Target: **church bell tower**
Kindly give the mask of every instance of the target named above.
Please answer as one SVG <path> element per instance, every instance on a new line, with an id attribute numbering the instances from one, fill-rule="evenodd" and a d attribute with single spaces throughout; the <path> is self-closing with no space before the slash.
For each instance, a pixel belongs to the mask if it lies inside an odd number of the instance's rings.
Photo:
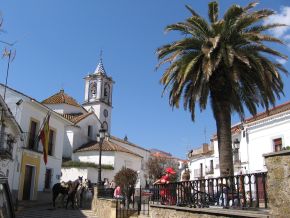
<path id="1" fill-rule="evenodd" d="M 89 112 L 93 111 L 99 119 L 106 130 L 110 134 L 111 124 L 112 100 L 112 94 L 114 81 L 107 75 L 103 65 L 102 57 L 101 57 L 98 65 L 95 71 L 84 78 L 85 80 L 85 94 L 83 106 Z"/>

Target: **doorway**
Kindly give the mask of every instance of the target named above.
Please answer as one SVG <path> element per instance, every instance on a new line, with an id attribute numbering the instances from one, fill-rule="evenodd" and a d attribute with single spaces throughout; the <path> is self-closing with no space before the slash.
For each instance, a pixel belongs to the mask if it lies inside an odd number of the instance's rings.
<path id="1" fill-rule="evenodd" d="M 31 200 L 33 195 L 32 196 L 33 190 L 34 172 L 35 170 L 33 166 L 27 165 L 26 164 L 25 169 L 24 183 L 23 190 L 23 200 Z"/>

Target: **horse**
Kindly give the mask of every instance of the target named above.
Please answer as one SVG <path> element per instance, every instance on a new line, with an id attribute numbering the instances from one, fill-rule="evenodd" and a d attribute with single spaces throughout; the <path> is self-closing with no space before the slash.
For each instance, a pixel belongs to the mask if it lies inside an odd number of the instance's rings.
<path id="1" fill-rule="evenodd" d="M 78 187 L 79 183 L 83 182 L 82 181 L 82 177 L 78 177 L 78 179 L 73 182 L 71 181 L 58 183 L 54 184 L 52 188 L 53 199 L 53 207 L 55 207 L 55 201 L 59 194 L 62 194 L 63 198 L 62 199 L 63 202 L 65 196 L 68 196 L 66 204 L 66 208 L 67 206 L 69 201 L 72 201 L 72 207 L 74 207 L 74 196 L 75 192 Z"/>
<path id="2" fill-rule="evenodd" d="M 70 183 L 68 192 L 68 196 L 66 204 L 66 209 L 68 206 L 68 204 L 71 200 L 71 205 L 73 209 L 75 205 L 75 196 L 79 186 L 82 182 L 83 177 L 80 177 L 79 175 L 78 179 Z"/>
<path id="3" fill-rule="evenodd" d="M 64 182 L 60 182 L 62 183 L 57 183 L 52 187 L 53 201 L 53 207 L 55 207 L 55 201 L 59 194 L 61 194 L 63 196 L 62 199 L 62 203 L 63 201 L 65 196 L 68 195 L 69 184 Z"/>
<path id="4" fill-rule="evenodd" d="M 88 201 L 90 205 L 93 195 L 91 189 L 91 184 L 89 180 L 85 179 L 84 182 L 80 183 L 76 192 L 75 198 L 77 207 L 82 208 L 84 206 L 86 208 L 88 207 L 87 204 Z"/>

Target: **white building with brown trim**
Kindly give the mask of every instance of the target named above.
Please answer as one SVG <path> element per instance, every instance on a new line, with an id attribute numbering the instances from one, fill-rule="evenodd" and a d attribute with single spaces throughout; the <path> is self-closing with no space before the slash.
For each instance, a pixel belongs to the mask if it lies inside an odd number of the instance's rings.
<path id="1" fill-rule="evenodd" d="M 282 149 L 290 149 L 290 102 L 286 102 L 271 109 L 267 112 L 258 113 L 257 115 L 249 118 L 242 122 L 232 126 L 233 157 L 235 174 L 264 172 L 267 171 L 263 155 L 267 153 L 278 151 Z M 219 168 L 219 158 L 217 138 L 216 135 L 211 138 L 211 144 L 207 147 L 211 149 L 204 149 L 204 145 L 202 148 L 192 150 L 187 154 L 190 161 L 191 179 L 217 177 L 220 175 Z"/>
<path id="2" fill-rule="evenodd" d="M 51 189 L 52 185 L 60 181 L 63 145 L 66 128 L 68 126 L 74 125 L 73 123 L 34 99 L 14 89 L 7 87 L 5 101 L 16 121 L 23 131 L 16 155 L 14 165 L 15 171 L 13 179 L 13 183 L 12 190 L 14 197 L 20 200 L 36 200 L 45 196 L 47 191 Z M 44 119 L 49 112 L 51 114 L 49 123 L 50 129 L 50 136 L 48 154 L 48 160 L 46 166 L 43 160 L 43 150 L 41 142 L 38 142 L 37 137 L 38 134 Z M 0 84 L 0 93 L 2 94 L 5 87 L 3 84 Z"/>

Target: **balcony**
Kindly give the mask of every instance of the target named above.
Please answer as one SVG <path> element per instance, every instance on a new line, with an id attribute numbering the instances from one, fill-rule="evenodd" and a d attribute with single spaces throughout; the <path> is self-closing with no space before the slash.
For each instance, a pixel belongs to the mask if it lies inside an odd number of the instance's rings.
<path id="1" fill-rule="evenodd" d="M 210 169 L 206 169 L 205 173 L 206 175 L 213 174 L 214 174 L 214 168 L 208 168 Z"/>
<path id="2" fill-rule="evenodd" d="M 200 179 L 204 178 L 204 176 L 201 169 L 194 169 L 194 177 Z"/>
<path id="3" fill-rule="evenodd" d="M 13 153 L 13 145 L 16 141 L 14 136 L 10 134 L 5 133 L 1 133 L 3 134 L 0 134 L 0 155 L 1 159 L 12 159 Z"/>

